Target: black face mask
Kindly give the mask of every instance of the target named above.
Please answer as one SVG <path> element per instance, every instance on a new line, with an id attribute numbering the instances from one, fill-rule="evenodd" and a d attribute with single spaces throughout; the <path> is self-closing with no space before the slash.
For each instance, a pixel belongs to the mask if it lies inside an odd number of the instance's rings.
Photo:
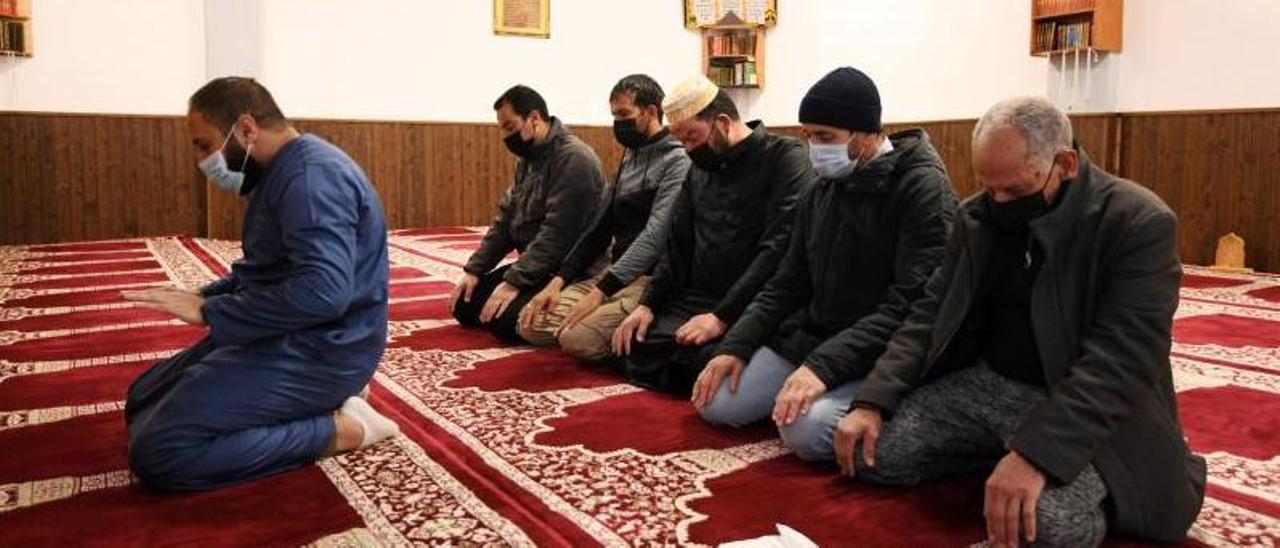
<path id="1" fill-rule="evenodd" d="M 721 153 L 715 151 L 711 145 L 715 132 L 714 127 L 712 133 L 708 140 L 698 147 L 693 150 L 688 152 L 688 156 L 694 165 L 703 170 L 709 172 L 719 172 L 722 168 Z"/>
<path id="2" fill-rule="evenodd" d="M 1049 173 L 1039 191 L 1027 196 L 1004 202 L 995 202 L 988 192 L 986 199 L 990 222 L 998 228 L 1008 230 L 1025 231 L 1030 221 L 1046 213 L 1050 208 L 1044 193 L 1056 163 L 1056 157 L 1049 168 Z"/>
<path id="3" fill-rule="evenodd" d="M 648 141 L 648 136 L 638 129 L 639 117 L 626 119 L 615 120 L 613 124 L 613 132 L 616 140 L 623 146 L 630 149 L 637 149 Z"/>
<path id="4" fill-rule="evenodd" d="M 245 148 L 240 146 L 239 142 L 234 137 L 228 141 L 223 153 L 229 170 L 238 172 L 243 171 L 248 171 L 248 165 L 253 162 L 252 158 L 245 159 L 249 152 Z M 244 166 L 243 170 L 241 166 Z"/>
<path id="5" fill-rule="evenodd" d="M 528 158 L 532 153 L 534 146 L 532 139 L 526 140 L 522 138 L 520 131 L 516 131 L 504 138 L 503 142 L 507 149 L 513 154 L 521 158 Z"/>

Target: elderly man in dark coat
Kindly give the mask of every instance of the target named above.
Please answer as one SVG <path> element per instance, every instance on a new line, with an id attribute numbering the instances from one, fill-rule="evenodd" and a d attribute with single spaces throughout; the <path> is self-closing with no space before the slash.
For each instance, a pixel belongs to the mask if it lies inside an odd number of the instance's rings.
<path id="1" fill-rule="evenodd" d="M 1181 269 L 1177 251 L 1177 219 L 1153 192 L 1101 170 L 1073 142 L 1069 119 L 1044 98 L 1020 98 L 998 103 L 981 118 L 974 132 L 974 168 L 985 192 L 962 203 L 945 260 L 855 396 L 854 409 L 837 427 L 836 456 L 845 472 L 876 483 L 910 484 L 950 474 L 987 472 L 984 507 L 989 538 L 996 545 L 1016 546 L 1021 540 L 1056 546 L 1096 545 L 1108 531 L 1167 543 L 1181 540 L 1199 512 L 1204 495 L 1205 461 L 1190 452 L 1179 425 L 1169 357 L 1173 316 L 1178 302 Z"/>

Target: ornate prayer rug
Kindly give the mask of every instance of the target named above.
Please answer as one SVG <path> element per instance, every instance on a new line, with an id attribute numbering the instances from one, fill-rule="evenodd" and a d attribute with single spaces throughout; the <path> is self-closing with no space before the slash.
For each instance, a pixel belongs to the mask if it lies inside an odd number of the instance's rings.
<path id="1" fill-rule="evenodd" d="M 372 404 L 400 423 L 403 433 L 393 440 L 255 483 L 199 494 L 159 494 L 139 486 L 127 470 L 122 402 L 127 384 L 150 364 L 201 338 L 203 330 L 121 302 L 119 290 L 173 284 L 196 288 L 222 274 L 239 253 L 236 243 L 179 237 L 0 248 L 0 546 L 262 545 L 707 545 L 770 534 L 780 522 L 824 545 L 966 545 L 983 539 L 980 478 L 902 489 L 873 488 L 838 478 L 833 467 L 806 464 L 788 454 L 769 425 L 735 431 L 704 425 L 688 402 L 638 390 L 609 369 L 578 364 L 557 351 L 505 346 L 485 333 L 461 329 L 448 317 L 447 294 L 481 234 L 465 227 L 396 231 L 391 238 L 390 344 L 372 389 Z M 1183 424 L 1193 448 L 1209 461 L 1208 500 L 1190 536 L 1206 545 L 1280 545 L 1280 277 L 1219 274 L 1188 266 L 1177 319 L 1172 359 Z"/>

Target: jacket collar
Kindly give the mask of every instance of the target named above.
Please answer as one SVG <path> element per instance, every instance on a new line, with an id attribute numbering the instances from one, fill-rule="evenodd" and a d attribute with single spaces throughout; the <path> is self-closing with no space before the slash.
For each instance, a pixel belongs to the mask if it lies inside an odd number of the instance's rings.
<path id="1" fill-rule="evenodd" d="M 752 130 L 750 134 L 741 141 L 732 147 L 721 155 L 721 165 L 722 169 L 736 164 L 740 158 L 756 150 L 763 144 L 766 133 L 766 129 L 763 121 L 756 120 L 747 123 L 748 127 Z"/>
<path id="2" fill-rule="evenodd" d="M 1094 166 L 1086 151 L 1076 143 L 1074 147 L 1079 157 L 1077 178 L 1069 180 L 1063 180 L 1061 192 L 1065 192 L 1057 206 L 1044 215 L 1029 222 L 1029 229 L 1043 242 L 1047 243 L 1056 238 L 1051 238 L 1071 232 L 1077 224 L 1089 199 Z"/>
<path id="3" fill-rule="evenodd" d="M 569 135 L 568 131 L 557 117 L 552 116 L 550 120 L 548 132 L 546 139 L 543 143 L 533 146 L 528 160 L 535 161 L 539 161 L 545 158 L 558 147 L 564 136 Z"/>
<path id="4" fill-rule="evenodd" d="M 850 174 L 835 180 L 843 190 L 860 193 L 886 194 L 890 191 L 888 178 L 891 174 L 899 169 L 904 159 L 915 152 L 921 141 L 928 138 L 921 129 L 913 129 L 892 134 L 886 138 L 892 145 L 893 149 L 889 152 L 876 157 L 865 165 L 857 168 Z"/>

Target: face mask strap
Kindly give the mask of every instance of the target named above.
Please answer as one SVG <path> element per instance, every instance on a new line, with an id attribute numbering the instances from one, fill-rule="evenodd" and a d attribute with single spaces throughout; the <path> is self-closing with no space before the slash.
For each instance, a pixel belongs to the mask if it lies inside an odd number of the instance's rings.
<path id="1" fill-rule="evenodd" d="M 251 156 L 250 156 L 252 151 L 253 145 L 251 142 L 246 148 L 245 156 L 243 160 L 239 172 L 243 173 Z"/>

